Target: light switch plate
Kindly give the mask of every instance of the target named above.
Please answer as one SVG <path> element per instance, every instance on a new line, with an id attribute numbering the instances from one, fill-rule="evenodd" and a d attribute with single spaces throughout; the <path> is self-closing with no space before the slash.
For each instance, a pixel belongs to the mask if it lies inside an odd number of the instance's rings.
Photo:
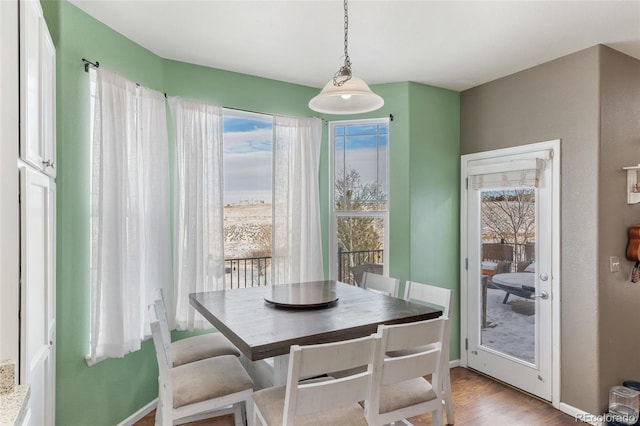
<path id="1" fill-rule="evenodd" d="M 611 256 L 610 259 L 610 272 L 614 273 L 615 272 L 619 272 L 620 270 L 620 266 L 619 257 L 617 256 Z"/>

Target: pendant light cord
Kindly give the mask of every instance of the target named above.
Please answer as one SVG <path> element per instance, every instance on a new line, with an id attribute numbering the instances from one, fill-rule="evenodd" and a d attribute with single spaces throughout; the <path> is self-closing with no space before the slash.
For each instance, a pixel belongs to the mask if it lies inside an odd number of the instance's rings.
<path id="1" fill-rule="evenodd" d="M 344 0 L 344 52 L 345 60 L 344 64 L 336 73 L 333 78 L 333 82 L 334 86 L 342 87 L 347 81 L 351 79 L 351 62 L 348 53 L 348 28 L 349 24 L 348 13 L 348 7 L 347 0 Z"/>

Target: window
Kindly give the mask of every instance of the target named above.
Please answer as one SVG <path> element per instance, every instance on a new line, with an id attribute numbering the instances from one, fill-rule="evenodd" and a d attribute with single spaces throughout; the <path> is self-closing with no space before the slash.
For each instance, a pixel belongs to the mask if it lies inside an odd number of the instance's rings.
<path id="1" fill-rule="evenodd" d="M 332 231 L 331 232 L 331 276 L 341 281 L 354 284 L 358 283 L 363 271 L 386 273 L 388 256 L 384 249 L 388 246 L 388 146 L 389 142 L 388 119 L 342 121 L 330 123 L 331 186 L 330 190 Z"/>
<path id="2" fill-rule="evenodd" d="M 270 278 L 273 210 L 272 205 L 273 192 L 272 188 L 273 174 L 273 116 L 249 113 L 224 109 L 223 116 L 224 212 L 225 285 L 229 288 L 258 286 L 270 284 Z"/>

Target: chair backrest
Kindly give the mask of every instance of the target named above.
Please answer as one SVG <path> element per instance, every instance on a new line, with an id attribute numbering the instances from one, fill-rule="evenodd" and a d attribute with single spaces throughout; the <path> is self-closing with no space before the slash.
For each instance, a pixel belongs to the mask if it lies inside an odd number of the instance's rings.
<path id="1" fill-rule="evenodd" d="M 444 377 L 444 364 L 445 349 L 449 343 L 449 319 L 445 317 L 440 317 L 436 319 L 392 325 L 379 325 L 377 334 L 381 339 L 380 353 L 383 355 L 389 352 L 400 351 L 408 354 L 396 357 L 379 356 L 375 358 L 374 371 L 374 385 L 368 412 L 368 418 L 369 424 L 385 424 L 404 418 L 412 407 L 403 407 L 397 410 L 401 415 L 390 412 L 379 414 L 380 408 L 380 392 L 383 386 L 431 375 L 431 385 L 436 396 L 435 400 L 441 400 L 442 381 Z"/>
<path id="2" fill-rule="evenodd" d="M 373 383 L 373 365 L 376 357 L 380 356 L 380 338 L 374 334 L 366 337 L 339 342 L 305 346 L 293 345 L 290 351 L 289 366 L 286 389 L 283 418 L 283 425 L 294 425 L 296 416 L 325 412 L 363 401 L 368 405 Z M 351 370 L 352 374 L 337 379 L 329 377 L 325 380 L 300 380 L 309 377 L 319 376 L 332 371 L 342 371 Z M 366 372 L 357 368 L 367 366 Z"/>
<path id="3" fill-rule="evenodd" d="M 173 363 L 171 352 L 171 340 L 167 338 L 167 333 L 163 329 L 168 331 L 168 327 L 162 325 L 157 313 L 163 307 L 161 301 L 157 301 L 148 307 L 150 319 L 150 325 L 158 364 L 159 376 L 158 380 L 159 384 L 159 398 L 163 399 L 161 405 L 163 413 L 163 418 L 171 418 L 171 412 L 173 405 L 173 397 L 171 375 L 171 370 Z"/>
<path id="4" fill-rule="evenodd" d="M 153 324 L 157 322 L 156 326 L 159 340 L 158 343 L 161 343 L 163 348 L 162 354 L 170 369 L 173 365 L 173 356 L 171 346 L 171 337 L 170 330 L 168 325 L 165 307 L 162 297 L 162 293 L 160 291 L 159 296 L 148 308 L 150 318 L 150 322 L 152 326 L 152 335 L 154 331 Z M 154 345 L 156 345 L 156 350 L 159 358 L 160 356 L 157 349 L 156 336 L 153 334 L 154 341 Z"/>
<path id="5" fill-rule="evenodd" d="M 169 325 L 167 310 L 167 306 L 163 290 L 161 288 L 157 288 L 155 291 L 155 297 L 154 302 L 159 300 L 162 306 L 162 312 L 157 312 L 157 314 L 162 316 L 157 317 L 159 320 L 164 321 L 167 325 L 168 329 L 171 330 L 170 323 Z"/>
<path id="6" fill-rule="evenodd" d="M 355 285 L 362 287 L 362 282 L 364 272 L 369 272 L 378 274 L 382 275 L 383 271 L 383 265 L 381 264 L 365 263 L 351 267 L 351 271 L 355 280 Z"/>
<path id="7" fill-rule="evenodd" d="M 388 277 L 381 275 L 369 272 L 364 272 L 363 274 L 361 286 L 367 289 L 372 290 L 383 293 L 389 296 L 398 297 L 399 289 L 399 279 L 395 278 Z"/>
<path id="8" fill-rule="evenodd" d="M 424 302 L 442 307 L 444 317 L 449 317 L 450 308 L 452 303 L 453 290 L 449 289 L 410 281 L 406 281 L 404 299 L 408 301 L 412 301 Z"/>

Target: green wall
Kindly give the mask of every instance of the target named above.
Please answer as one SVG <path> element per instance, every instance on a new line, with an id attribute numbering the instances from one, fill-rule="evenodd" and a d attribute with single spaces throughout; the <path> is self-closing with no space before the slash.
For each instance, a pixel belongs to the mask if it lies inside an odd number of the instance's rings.
<path id="1" fill-rule="evenodd" d="M 413 281 L 440 286 L 454 290 L 454 302 L 450 312 L 451 324 L 450 358 L 455 360 L 460 358 L 460 323 L 459 304 L 460 297 L 459 272 L 459 227 L 460 173 L 459 138 L 460 118 L 460 97 L 458 92 L 418 84 L 410 83 L 410 165 L 411 201 L 410 212 L 411 243 L 410 254 L 411 276 Z"/>
<path id="2" fill-rule="evenodd" d="M 92 60 L 143 85 L 166 93 L 229 107 L 282 115 L 303 116 L 317 115 L 307 108 L 307 101 L 317 93 L 318 89 L 162 59 L 95 20 L 66 1 L 40 0 L 57 50 L 57 156 L 58 160 L 57 195 L 57 368 L 56 423 L 60 425 L 113 425 L 125 419 L 157 396 L 157 367 L 152 342 L 146 341 L 141 350 L 120 359 L 109 359 L 89 368 L 84 359 L 88 352 L 89 324 L 89 201 L 89 82 L 80 58 Z M 413 83 L 378 84 L 372 88 L 385 99 L 385 107 L 375 112 L 353 117 L 324 116 L 325 120 L 356 118 L 377 118 L 394 114 L 390 129 L 391 198 L 390 203 L 390 274 L 401 279 L 436 283 L 454 288 L 458 286 L 458 236 L 457 222 L 458 154 L 458 99 L 455 93 Z M 327 269 L 328 189 L 328 151 L 325 126 L 321 156 L 320 187 L 325 265 Z M 448 205 L 443 194 L 448 191 L 453 191 Z M 426 222 L 426 214 L 435 214 L 433 219 Z M 458 355 L 452 344 L 452 355 Z"/>

